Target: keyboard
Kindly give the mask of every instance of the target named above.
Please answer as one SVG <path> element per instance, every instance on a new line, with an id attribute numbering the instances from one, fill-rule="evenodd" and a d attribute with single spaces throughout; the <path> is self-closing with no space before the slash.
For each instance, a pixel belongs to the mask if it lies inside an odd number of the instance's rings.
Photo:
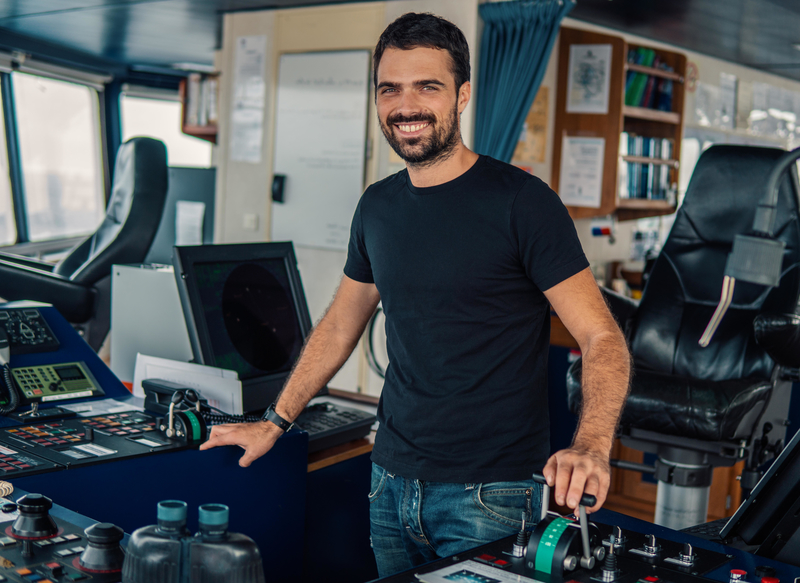
<path id="1" fill-rule="evenodd" d="M 309 436 L 309 453 L 318 451 L 367 436 L 376 420 L 376 415 L 361 410 L 327 402 L 323 402 L 307 406 L 295 421 L 295 425 L 308 432 Z"/>
<path id="2" fill-rule="evenodd" d="M 720 533 L 723 527 L 727 524 L 730 519 L 728 518 L 722 518 L 713 521 L 688 527 L 681 530 L 681 531 L 706 540 L 721 540 Z"/>

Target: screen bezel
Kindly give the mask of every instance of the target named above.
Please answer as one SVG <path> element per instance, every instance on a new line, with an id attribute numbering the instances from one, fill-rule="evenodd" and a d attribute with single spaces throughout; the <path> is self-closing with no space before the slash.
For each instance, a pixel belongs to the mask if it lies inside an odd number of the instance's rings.
<path id="1" fill-rule="evenodd" d="M 312 327 L 311 320 L 292 242 L 265 242 L 174 247 L 173 256 L 174 271 L 193 355 L 194 362 L 210 366 L 216 366 L 216 358 L 197 283 L 196 265 L 218 262 L 242 262 L 276 259 L 281 259 L 288 277 L 292 303 L 304 341 L 308 336 Z M 258 392 L 257 399 L 242 399 L 246 403 L 251 403 L 250 407 L 245 406 L 247 412 L 263 409 L 273 402 L 291 372 L 267 373 L 242 380 L 245 389 Z M 328 394 L 324 387 L 319 394 Z"/>

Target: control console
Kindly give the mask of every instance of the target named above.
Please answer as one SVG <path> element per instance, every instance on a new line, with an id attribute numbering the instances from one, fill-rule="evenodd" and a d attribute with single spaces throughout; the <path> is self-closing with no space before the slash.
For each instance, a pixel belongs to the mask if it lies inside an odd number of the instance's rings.
<path id="1" fill-rule="evenodd" d="M 175 432 L 171 438 L 164 433 L 165 421 L 146 412 L 132 411 L 119 413 L 50 421 L 15 427 L 0 428 L 0 479 L 5 479 L 121 459 L 128 459 L 159 452 L 185 449 L 195 442 L 192 431 Z"/>
<path id="2" fill-rule="evenodd" d="M 35 308 L 5 308 L 0 311 L 0 327 L 4 328 L 8 336 L 12 355 L 53 351 L 58 349 L 60 344 L 46 321 L 39 310 Z"/>
<path id="3" fill-rule="evenodd" d="M 418 581 L 424 583 L 450 583 L 454 581 L 496 583 L 552 583 L 566 581 L 573 583 L 700 583 L 713 581 L 705 576 L 731 561 L 732 556 L 705 549 L 697 550 L 690 544 L 661 539 L 651 534 L 624 531 L 617 526 L 589 523 L 585 509 L 596 504 L 595 497 L 585 495 L 581 501 L 578 518 L 566 517 L 548 511 L 549 490 L 542 475 L 533 478 L 544 484 L 544 505 L 541 518 L 533 532 L 527 533 L 524 527 L 516 537 L 510 537 L 420 569 L 413 578 L 402 576 L 390 577 L 385 581 Z"/>
<path id="4" fill-rule="evenodd" d="M 61 583 L 81 581 L 96 583 L 115 583 L 120 581 L 124 555 L 120 543 L 125 535 L 120 528 L 108 523 L 98 523 L 84 530 L 65 520 L 55 520 L 48 514 L 53 505 L 50 499 L 39 494 L 28 494 L 18 499 L 16 503 L 5 503 L 0 509 L 7 516 L 13 512 L 14 519 L 0 524 L 0 582 L 7 581 L 18 583 Z"/>

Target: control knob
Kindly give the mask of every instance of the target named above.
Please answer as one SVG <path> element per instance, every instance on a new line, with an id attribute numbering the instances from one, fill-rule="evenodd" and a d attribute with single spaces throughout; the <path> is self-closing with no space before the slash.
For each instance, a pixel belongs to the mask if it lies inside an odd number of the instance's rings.
<path id="1" fill-rule="evenodd" d="M 48 512 L 53 504 L 49 498 L 40 494 L 28 494 L 17 500 L 16 504 L 19 514 L 8 531 L 12 538 L 20 539 L 23 543 L 22 556 L 28 558 L 33 557 L 32 541 L 50 538 L 58 534 L 58 527 Z"/>
<path id="2" fill-rule="evenodd" d="M 88 541 L 87 547 L 82 553 L 78 562 L 82 570 L 92 572 L 118 572 L 122 570 L 124 558 L 124 553 L 119 543 L 123 538 L 124 534 L 121 528 L 110 523 L 98 523 L 87 528 L 85 534 Z"/>

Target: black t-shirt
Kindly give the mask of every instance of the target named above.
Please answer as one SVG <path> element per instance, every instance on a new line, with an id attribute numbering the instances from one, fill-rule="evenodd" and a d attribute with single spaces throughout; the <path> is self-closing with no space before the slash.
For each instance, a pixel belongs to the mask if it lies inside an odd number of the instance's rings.
<path id="1" fill-rule="evenodd" d="M 549 305 L 542 292 L 589 266 L 572 222 L 558 196 L 539 179 L 503 162 L 481 156 L 471 169 L 451 182 L 427 188 L 415 188 L 405 170 L 367 188 L 353 217 L 345 274 L 356 281 L 376 284 L 385 314 L 389 363 L 378 411 L 380 424 L 371 459 L 389 471 L 409 478 L 443 482 L 486 482 L 528 479 L 549 457 L 549 428 L 547 394 L 547 361 L 549 341 Z"/>

